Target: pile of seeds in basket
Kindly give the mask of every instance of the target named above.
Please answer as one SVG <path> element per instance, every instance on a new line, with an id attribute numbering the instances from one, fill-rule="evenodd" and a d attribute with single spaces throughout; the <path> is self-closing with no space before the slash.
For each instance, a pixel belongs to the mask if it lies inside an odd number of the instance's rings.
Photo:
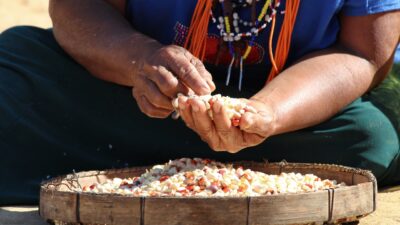
<path id="1" fill-rule="evenodd" d="M 171 161 L 163 165 L 156 165 L 144 173 L 139 177 L 134 177 L 125 179 L 115 178 L 102 183 L 95 183 L 89 186 L 85 186 L 79 191 L 95 193 L 109 193 L 138 196 L 246 196 L 253 196 L 270 195 L 286 193 L 294 193 L 311 192 L 339 187 L 346 184 L 339 184 L 334 180 L 322 180 L 317 176 L 310 174 L 303 175 L 299 173 L 282 173 L 279 175 L 270 175 L 260 172 L 254 171 L 240 167 L 235 168 L 229 164 L 224 164 L 206 159 L 194 158 L 195 159 L 183 158 Z"/>

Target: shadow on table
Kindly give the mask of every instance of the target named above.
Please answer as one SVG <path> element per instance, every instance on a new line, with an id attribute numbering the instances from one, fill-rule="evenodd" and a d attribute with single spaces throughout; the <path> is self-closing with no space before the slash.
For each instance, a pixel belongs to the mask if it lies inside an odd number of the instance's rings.
<path id="1" fill-rule="evenodd" d="M 26 206 L 22 207 L 4 207 L 0 208 L 0 225 L 48 225 L 47 223 L 43 221 L 39 215 L 37 207 L 29 207 Z"/>

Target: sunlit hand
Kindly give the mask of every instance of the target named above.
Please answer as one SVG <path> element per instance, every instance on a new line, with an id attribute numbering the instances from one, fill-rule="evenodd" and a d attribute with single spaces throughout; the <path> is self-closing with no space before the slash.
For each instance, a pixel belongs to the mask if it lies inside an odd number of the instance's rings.
<path id="1" fill-rule="evenodd" d="M 210 94 L 215 88 L 211 74 L 207 71 L 202 62 L 185 49 L 175 45 L 169 45 L 158 50 L 153 54 L 145 59 L 141 63 L 140 70 L 133 79 L 134 86 L 132 90 L 133 95 L 141 111 L 150 117 L 157 118 L 165 118 L 169 116 L 173 110 L 171 103 L 171 99 L 179 93 L 187 94 L 190 90 L 197 94 L 201 95 Z"/>
<path id="2" fill-rule="evenodd" d="M 200 136 L 203 141 L 207 142 L 212 149 L 216 151 L 226 151 L 231 153 L 235 153 L 245 148 L 257 145 L 261 143 L 272 134 L 272 126 L 274 118 L 272 111 L 265 103 L 255 100 L 250 100 L 242 99 L 249 105 L 256 109 L 257 113 L 251 112 L 245 112 L 242 116 L 238 127 L 233 126 L 230 118 L 228 118 L 226 110 L 222 103 L 218 101 L 213 104 L 211 108 L 213 115 L 213 120 L 209 117 L 206 106 L 202 100 L 190 99 L 182 96 L 178 98 L 179 107 L 179 111 L 182 118 L 186 125 Z"/>

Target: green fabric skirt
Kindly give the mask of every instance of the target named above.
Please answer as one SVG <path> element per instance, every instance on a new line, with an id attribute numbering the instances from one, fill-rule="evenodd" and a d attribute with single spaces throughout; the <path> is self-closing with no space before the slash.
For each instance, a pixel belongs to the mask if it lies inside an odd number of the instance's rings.
<path id="1" fill-rule="evenodd" d="M 51 31 L 30 27 L 16 27 L 3 32 L 0 37 L 0 204 L 19 204 L 38 203 L 40 182 L 54 176 L 69 173 L 73 171 L 116 168 L 154 164 L 181 157 L 205 157 L 225 161 L 241 160 L 270 161 L 279 161 L 341 164 L 370 170 L 377 176 L 380 186 L 400 182 L 399 139 L 398 132 L 399 128 L 400 90 L 398 65 L 394 73 L 378 88 L 364 97 L 356 100 L 331 119 L 317 126 L 285 134 L 272 137 L 260 145 L 234 154 L 214 152 L 180 121 L 151 119 L 141 113 L 131 95 L 131 89 L 96 79 L 64 52 L 56 42 Z M 227 95 L 238 95 L 235 86 L 226 87 L 217 79 L 218 92 Z M 251 95 L 251 91 L 239 93 L 243 96 Z"/>

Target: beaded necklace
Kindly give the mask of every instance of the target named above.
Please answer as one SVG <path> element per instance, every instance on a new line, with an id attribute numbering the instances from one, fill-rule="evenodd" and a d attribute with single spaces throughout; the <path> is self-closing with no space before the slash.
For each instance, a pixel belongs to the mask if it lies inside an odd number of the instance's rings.
<path id="1" fill-rule="evenodd" d="M 232 68 L 234 64 L 240 68 L 239 85 L 241 91 L 243 75 L 243 62 L 249 55 L 254 45 L 255 40 L 259 33 L 263 31 L 269 24 L 271 25 L 269 38 L 268 42 L 269 58 L 272 64 L 272 68 L 268 76 L 267 83 L 274 78 L 283 70 L 289 53 L 291 38 L 301 0 L 287 0 L 285 4 L 284 18 L 275 49 L 273 51 L 273 40 L 275 28 L 277 9 L 280 5 L 280 0 L 266 0 L 258 16 L 256 4 L 262 0 L 198 0 L 192 18 L 191 23 L 184 47 L 190 51 L 195 56 L 204 61 L 207 43 L 208 28 L 210 19 L 215 23 L 219 22 L 217 27 L 220 31 L 221 38 L 219 48 L 223 45 L 227 45 L 232 59 L 229 65 L 226 80 L 226 85 L 229 85 Z M 246 21 L 239 18 L 239 14 L 233 10 L 239 7 L 251 7 L 251 21 Z M 218 4 L 222 10 L 222 18 L 215 19 L 213 11 Z M 240 31 L 239 23 L 246 27 L 250 27 L 249 31 L 243 32 Z M 243 38 L 249 38 L 248 44 L 243 47 Z M 216 64 L 218 64 L 221 49 L 218 49 Z"/>
<path id="2" fill-rule="evenodd" d="M 244 71 L 243 70 L 243 63 L 249 55 L 255 43 L 255 40 L 259 33 L 263 31 L 276 15 L 277 9 L 280 5 L 280 0 L 276 0 L 274 4 L 272 4 L 272 0 L 266 0 L 258 16 L 256 16 L 256 3 L 259 1 L 253 0 L 247 0 L 246 3 L 242 3 L 243 1 L 239 1 L 237 5 L 229 0 L 218 0 L 219 3 L 222 9 L 222 16 L 218 16 L 218 23 L 217 27 L 220 32 L 220 35 L 222 39 L 228 46 L 230 54 L 232 58 L 228 68 L 226 80 L 226 85 L 229 86 L 233 64 L 234 65 L 236 61 L 236 67 L 239 63 L 239 77 L 238 88 L 241 92 Z M 247 4 L 251 6 L 252 16 L 252 21 L 247 21 L 240 19 L 238 12 L 234 12 L 234 8 L 239 8 L 241 3 L 243 8 L 247 7 Z M 239 42 L 244 38 L 248 38 L 250 39 L 244 52 L 241 48 L 234 48 L 235 42 Z M 239 23 L 246 27 L 249 27 L 249 31 L 241 32 L 240 31 Z M 217 19 L 212 14 L 213 22 L 217 24 Z M 245 44 L 238 44 L 244 47 Z M 219 51 L 222 49 L 219 46 Z"/>

